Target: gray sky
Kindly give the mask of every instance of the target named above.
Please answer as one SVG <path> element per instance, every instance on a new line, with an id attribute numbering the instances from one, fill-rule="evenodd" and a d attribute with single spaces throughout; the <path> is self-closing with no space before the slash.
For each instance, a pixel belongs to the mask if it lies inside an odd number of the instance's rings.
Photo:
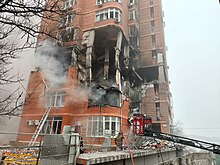
<path id="1" fill-rule="evenodd" d="M 165 15 L 164 19 L 166 24 L 165 30 L 166 36 L 166 43 L 168 47 L 168 53 L 167 51 L 169 70 L 169 78 L 171 82 L 171 91 L 173 95 L 174 115 L 175 121 L 180 120 L 183 124 L 184 132 L 186 135 L 190 135 L 208 137 L 220 137 L 220 123 L 219 125 L 220 117 L 220 5 L 218 0 L 163 0 L 163 8 Z"/>

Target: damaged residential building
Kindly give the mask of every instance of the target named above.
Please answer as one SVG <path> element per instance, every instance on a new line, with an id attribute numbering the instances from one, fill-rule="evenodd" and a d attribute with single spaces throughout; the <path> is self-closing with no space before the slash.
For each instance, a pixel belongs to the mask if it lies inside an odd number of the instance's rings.
<path id="1" fill-rule="evenodd" d="M 57 16 L 57 21 L 48 20 L 47 23 L 42 22 L 41 29 L 51 31 L 57 39 L 51 39 L 44 35 L 38 35 L 38 47 L 36 50 L 35 55 L 39 62 L 34 71 L 31 71 L 29 80 L 24 108 L 21 117 L 19 129 L 19 133 L 34 133 L 46 112 L 48 112 L 46 120 L 40 131 L 41 133 L 60 134 L 65 125 L 76 125 L 75 129 L 82 135 L 83 139 L 94 137 L 93 144 L 101 144 L 106 136 L 113 138 L 117 135 L 119 131 L 129 132 L 131 125 L 129 118 L 135 113 L 143 113 L 152 118 L 153 130 L 170 133 L 171 129 L 172 119 L 171 95 L 169 91 L 168 68 L 166 58 L 166 46 L 164 40 L 164 26 L 161 0 L 61 0 L 60 5 L 63 11 L 63 15 Z M 17 141 L 24 142 L 29 142 L 33 136 L 26 134 L 17 136 Z"/>

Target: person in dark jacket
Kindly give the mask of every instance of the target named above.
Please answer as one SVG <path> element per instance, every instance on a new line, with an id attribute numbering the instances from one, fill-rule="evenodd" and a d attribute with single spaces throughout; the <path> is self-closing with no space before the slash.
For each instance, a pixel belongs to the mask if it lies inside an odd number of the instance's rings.
<path id="1" fill-rule="evenodd" d="M 116 137 L 115 139 L 115 143 L 117 147 L 117 150 L 120 150 L 118 151 L 122 150 L 122 146 L 124 137 L 122 132 L 120 131 Z"/>

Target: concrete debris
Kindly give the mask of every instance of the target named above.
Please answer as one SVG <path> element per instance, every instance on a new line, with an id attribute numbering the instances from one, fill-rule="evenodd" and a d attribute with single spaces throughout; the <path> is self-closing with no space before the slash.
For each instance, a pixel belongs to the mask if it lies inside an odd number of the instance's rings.
<path id="1" fill-rule="evenodd" d="M 38 152 L 39 152 L 38 149 L 23 148 L 23 149 L 14 148 L 12 149 L 8 149 L 0 150 L 1 160 L 1 164 L 8 165 L 20 164 L 21 165 L 30 165 L 37 164 Z"/>

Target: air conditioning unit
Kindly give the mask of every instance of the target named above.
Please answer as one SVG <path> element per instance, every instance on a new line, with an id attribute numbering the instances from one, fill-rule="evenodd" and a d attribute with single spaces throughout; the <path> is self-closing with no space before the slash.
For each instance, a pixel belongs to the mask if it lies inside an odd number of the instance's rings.
<path id="1" fill-rule="evenodd" d="M 27 120 L 27 125 L 31 126 L 34 125 L 33 120 Z"/>

